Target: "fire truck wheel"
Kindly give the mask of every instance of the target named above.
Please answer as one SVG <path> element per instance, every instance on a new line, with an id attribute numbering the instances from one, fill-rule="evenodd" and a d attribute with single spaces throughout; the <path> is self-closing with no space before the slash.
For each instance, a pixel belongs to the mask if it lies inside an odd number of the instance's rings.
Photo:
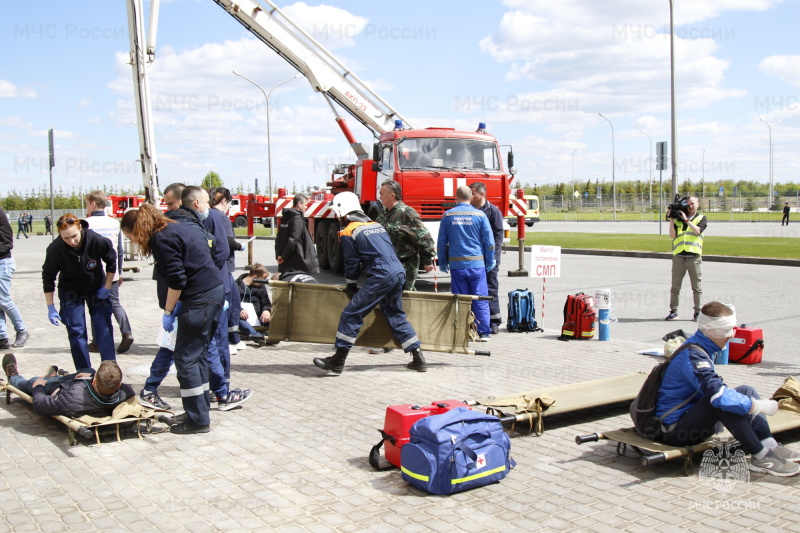
<path id="1" fill-rule="evenodd" d="M 325 270 L 329 269 L 329 260 L 327 246 L 327 235 L 329 223 L 328 221 L 319 221 L 315 229 L 315 241 L 317 257 L 320 269 Z"/>
<path id="2" fill-rule="evenodd" d="M 246 227 L 247 225 L 247 220 L 246 216 L 240 215 L 235 218 L 234 222 L 234 226 L 239 228 Z"/>
<path id="3" fill-rule="evenodd" d="M 344 261 L 343 252 L 338 237 L 339 225 L 336 221 L 329 225 L 327 240 L 328 260 L 331 272 L 339 274 L 344 272 Z"/>

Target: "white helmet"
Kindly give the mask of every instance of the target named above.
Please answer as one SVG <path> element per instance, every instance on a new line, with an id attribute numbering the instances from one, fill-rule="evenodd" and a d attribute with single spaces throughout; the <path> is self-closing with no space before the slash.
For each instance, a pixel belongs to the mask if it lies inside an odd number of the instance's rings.
<path id="1" fill-rule="evenodd" d="M 359 199 L 354 193 L 347 191 L 336 194 L 331 202 L 332 208 L 338 217 L 345 217 L 346 215 L 355 211 L 362 211 Z"/>

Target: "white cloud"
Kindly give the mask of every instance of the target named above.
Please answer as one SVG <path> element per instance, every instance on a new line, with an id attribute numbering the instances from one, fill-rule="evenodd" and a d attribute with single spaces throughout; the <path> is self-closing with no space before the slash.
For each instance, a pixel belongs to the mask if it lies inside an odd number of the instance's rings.
<path id="1" fill-rule="evenodd" d="M 80 109 L 84 109 L 90 105 L 92 103 L 92 99 L 82 99 L 82 100 L 78 102 L 78 108 Z"/>
<path id="2" fill-rule="evenodd" d="M 764 58 L 759 64 L 759 68 L 765 73 L 779 78 L 787 82 L 796 87 L 800 87 L 800 55 L 774 55 Z"/>
<path id="3" fill-rule="evenodd" d="M 31 88 L 23 88 L 18 86 L 12 82 L 0 79 L 0 98 L 34 98 L 38 95 L 35 90 Z"/>

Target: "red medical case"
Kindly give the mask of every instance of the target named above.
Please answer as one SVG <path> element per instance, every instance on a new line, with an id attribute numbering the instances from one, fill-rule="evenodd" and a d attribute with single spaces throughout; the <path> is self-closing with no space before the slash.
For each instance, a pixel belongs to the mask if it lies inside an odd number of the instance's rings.
<path id="1" fill-rule="evenodd" d="M 729 339 L 729 363 L 752 364 L 756 364 L 761 362 L 763 354 L 763 349 L 764 345 L 762 329 L 758 328 L 734 327 L 734 337 Z"/>
<path id="2" fill-rule="evenodd" d="M 450 399 L 451 400 L 436 401 L 428 406 L 421 406 L 409 404 L 387 406 L 383 432 L 385 443 L 385 456 L 387 461 L 398 467 L 401 465 L 401 447 L 409 442 L 409 432 L 414 423 L 418 420 L 425 417 L 444 413 L 458 407 L 469 407 L 461 401 Z"/>

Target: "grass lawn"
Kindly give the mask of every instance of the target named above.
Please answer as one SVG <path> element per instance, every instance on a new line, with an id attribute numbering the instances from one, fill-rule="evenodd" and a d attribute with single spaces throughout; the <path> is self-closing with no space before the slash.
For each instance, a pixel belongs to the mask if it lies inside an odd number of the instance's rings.
<path id="1" fill-rule="evenodd" d="M 561 232 L 542 232 L 527 235 L 525 244 L 552 245 L 567 248 L 659 252 L 669 252 L 671 248 L 671 241 L 668 235 L 612 234 Z M 743 256 L 773 258 L 800 259 L 800 239 L 769 237 L 715 237 L 705 240 L 703 247 L 703 254 L 714 255 Z M 517 242 L 512 234 L 512 245 Z"/>

